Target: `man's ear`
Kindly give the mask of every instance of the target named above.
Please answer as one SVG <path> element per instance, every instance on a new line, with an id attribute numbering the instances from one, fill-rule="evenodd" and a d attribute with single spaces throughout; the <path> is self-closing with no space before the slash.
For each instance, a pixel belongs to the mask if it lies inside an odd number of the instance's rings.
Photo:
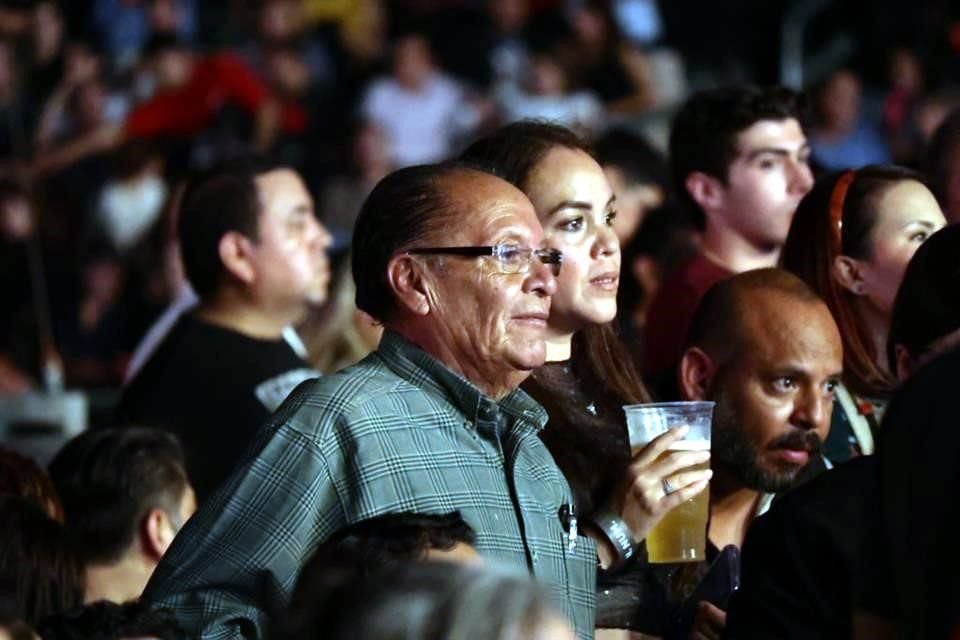
<path id="1" fill-rule="evenodd" d="M 834 260 L 832 267 L 832 275 L 843 288 L 855 295 L 864 295 L 864 282 L 862 273 L 861 264 L 858 260 L 844 255 L 838 255 Z"/>
<path id="2" fill-rule="evenodd" d="M 253 244 L 251 240 L 237 231 L 229 231 L 222 236 L 218 244 L 218 251 L 220 259 L 226 271 L 245 284 L 251 284 L 256 278 L 256 271 L 251 259 L 253 251 Z"/>
<path id="3" fill-rule="evenodd" d="M 684 400 L 705 400 L 712 385 L 716 372 L 717 367 L 712 357 L 698 347 L 691 347 L 686 350 L 679 364 L 678 381 L 681 395 Z"/>
<path id="4" fill-rule="evenodd" d="M 140 532 L 141 544 L 144 554 L 156 562 L 160 560 L 169 547 L 175 535 L 175 529 L 168 514 L 161 508 L 151 508 L 141 521 Z"/>
<path id="5" fill-rule="evenodd" d="M 684 183 L 688 193 L 697 205 L 706 211 L 717 209 L 723 205 L 725 194 L 724 185 L 719 179 L 702 172 L 696 171 L 687 175 Z"/>
<path id="6" fill-rule="evenodd" d="M 399 304 L 410 312 L 417 315 L 427 315 L 430 311 L 428 283 L 420 264 L 414 257 L 406 254 L 397 254 L 389 261 L 387 267 L 387 280 Z"/>

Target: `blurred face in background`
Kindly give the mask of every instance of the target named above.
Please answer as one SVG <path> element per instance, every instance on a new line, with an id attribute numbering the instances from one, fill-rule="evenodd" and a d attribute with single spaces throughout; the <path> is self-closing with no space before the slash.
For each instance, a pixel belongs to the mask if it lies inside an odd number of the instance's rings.
<path id="1" fill-rule="evenodd" d="M 4 239 L 14 242 L 24 241 L 33 233 L 34 225 L 32 210 L 30 203 L 24 196 L 12 196 L 0 202 L 0 233 Z"/>
<path id="2" fill-rule="evenodd" d="M 381 128 L 371 123 L 365 123 L 357 134 L 354 141 L 354 160 L 358 169 L 363 173 L 370 171 L 377 172 L 384 168 L 389 168 L 391 163 L 389 144 L 386 135 Z"/>
<path id="3" fill-rule="evenodd" d="M 428 41 L 421 35 L 409 35 L 398 40 L 394 49 L 393 71 L 398 82 L 404 87 L 414 90 L 419 89 L 430 76 L 433 71 L 433 63 Z"/>
<path id="4" fill-rule="evenodd" d="M 74 42 L 67 45 L 65 50 L 64 71 L 64 78 L 66 82 L 75 84 L 92 80 L 98 77 L 101 69 L 101 59 L 91 50 L 87 44 L 80 42 Z"/>
<path id="5" fill-rule="evenodd" d="M 819 105 L 822 118 L 826 129 L 837 132 L 847 132 L 853 130 L 857 123 L 860 111 L 861 87 L 859 79 L 851 72 L 844 70 L 836 73 L 828 82 L 821 95 Z"/>
<path id="6" fill-rule="evenodd" d="M 157 52 L 153 62 L 153 70 L 157 88 L 161 90 L 175 89 L 185 85 L 189 81 L 192 71 L 192 56 L 187 48 L 174 47 Z"/>
<path id="7" fill-rule="evenodd" d="M 272 87 L 281 95 L 288 98 L 296 98 L 304 96 L 310 88 L 310 71 L 304 59 L 293 48 L 286 48 L 271 52 L 267 58 L 267 68 Z"/>
<path id="8" fill-rule="evenodd" d="M 892 86 L 904 92 L 911 94 L 922 90 L 923 78 L 922 69 L 919 61 L 914 53 L 908 49 L 898 48 L 892 53 L 890 67 L 890 78 Z"/>
<path id="9" fill-rule="evenodd" d="M 33 22 L 33 35 L 35 50 L 38 58 L 45 62 L 59 53 L 64 38 L 64 26 L 62 18 L 55 4 L 50 2 L 41 2 L 34 7 Z"/>
<path id="10" fill-rule="evenodd" d="M 285 42 L 297 36 L 302 30 L 304 23 L 304 18 L 301 4 L 287 0 L 267 0 L 262 7 L 259 20 L 259 29 L 261 37 L 268 42 Z"/>
<path id="11" fill-rule="evenodd" d="M 527 89 L 533 94 L 540 96 L 562 96 L 566 89 L 566 78 L 563 70 L 554 58 L 546 55 L 536 55 L 531 62 Z"/>
<path id="12" fill-rule="evenodd" d="M 661 206 L 664 201 L 664 194 L 662 189 L 656 184 L 652 182 L 647 183 L 629 180 L 624 171 L 614 164 L 604 164 L 603 171 L 616 196 L 617 202 L 617 215 L 614 221 L 614 230 L 620 241 L 621 246 L 625 246 L 635 235 L 648 211 Z"/>
<path id="13" fill-rule="evenodd" d="M 593 47 L 601 47 L 605 45 L 608 35 L 608 31 L 606 19 L 597 9 L 591 8 L 582 8 L 574 15 L 572 26 L 579 41 L 583 44 Z"/>
<path id="14" fill-rule="evenodd" d="M 82 131 L 95 129 L 102 123 L 107 103 L 107 96 L 105 86 L 98 80 L 94 79 L 78 86 L 75 91 L 72 114 L 77 128 Z"/>
<path id="15" fill-rule="evenodd" d="M 499 32 L 505 34 L 513 33 L 519 30 L 526 24 L 529 13 L 528 0 L 490 0 L 488 7 L 488 12 L 491 17 L 494 24 Z"/>
<path id="16" fill-rule="evenodd" d="M 149 19 L 152 32 L 167 33 L 175 33 L 179 30 L 180 24 L 183 18 L 183 13 L 177 0 L 154 0 L 150 2 L 149 11 Z"/>

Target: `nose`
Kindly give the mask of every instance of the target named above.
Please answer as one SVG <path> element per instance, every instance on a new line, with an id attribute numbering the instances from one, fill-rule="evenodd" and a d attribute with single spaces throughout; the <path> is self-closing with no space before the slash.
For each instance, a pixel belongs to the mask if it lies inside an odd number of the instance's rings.
<path id="1" fill-rule="evenodd" d="M 319 250 L 326 251 L 331 245 L 333 240 L 332 236 L 323 224 L 315 217 L 311 215 L 310 230 L 311 236 L 310 240 Z"/>
<path id="2" fill-rule="evenodd" d="M 593 244 L 592 251 L 593 257 L 597 257 L 614 255 L 620 251 L 620 247 L 619 240 L 613 228 L 607 225 L 603 225 L 598 228 L 596 238 Z"/>
<path id="3" fill-rule="evenodd" d="M 557 282 L 552 270 L 552 265 L 546 264 L 537 259 L 531 262 L 531 267 L 524 281 L 523 289 L 525 293 L 533 293 L 542 297 L 549 297 L 555 295 L 557 288 Z"/>
<path id="4" fill-rule="evenodd" d="M 829 422 L 832 409 L 832 397 L 824 393 L 818 388 L 812 386 L 797 396 L 794 407 L 793 422 L 794 426 L 808 430 L 826 431 L 829 426 Z"/>
<path id="5" fill-rule="evenodd" d="M 795 159 L 790 162 L 792 173 L 788 187 L 793 193 L 803 196 L 811 190 L 814 182 L 813 176 L 808 161 L 804 160 Z"/>

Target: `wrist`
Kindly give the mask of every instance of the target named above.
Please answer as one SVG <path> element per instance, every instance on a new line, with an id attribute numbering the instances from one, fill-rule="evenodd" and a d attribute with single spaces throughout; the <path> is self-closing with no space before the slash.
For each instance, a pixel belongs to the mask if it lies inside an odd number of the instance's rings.
<path id="1" fill-rule="evenodd" d="M 606 571 L 615 571 L 622 567 L 636 555 L 638 546 L 629 527 L 624 520 L 609 510 L 602 510 L 593 515 L 592 523 L 603 539 L 605 554 L 600 555 L 601 567 L 604 563 L 604 555 L 608 555 Z M 601 550 L 598 545 L 598 555 Z"/>

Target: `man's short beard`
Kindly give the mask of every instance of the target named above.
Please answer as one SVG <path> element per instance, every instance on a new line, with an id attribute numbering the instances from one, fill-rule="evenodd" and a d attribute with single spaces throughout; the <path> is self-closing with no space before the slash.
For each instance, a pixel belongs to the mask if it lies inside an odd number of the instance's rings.
<path id="1" fill-rule="evenodd" d="M 743 486 L 750 489 L 770 493 L 778 493 L 791 488 L 800 467 L 776 471 L 761 467 L 757 462 L 759 454 L 755 447 L 744 438 L 737 427 L 730 429 L 716 429 L 716 421 L 712 436 L 711 453 L 713 460 Z"/>

